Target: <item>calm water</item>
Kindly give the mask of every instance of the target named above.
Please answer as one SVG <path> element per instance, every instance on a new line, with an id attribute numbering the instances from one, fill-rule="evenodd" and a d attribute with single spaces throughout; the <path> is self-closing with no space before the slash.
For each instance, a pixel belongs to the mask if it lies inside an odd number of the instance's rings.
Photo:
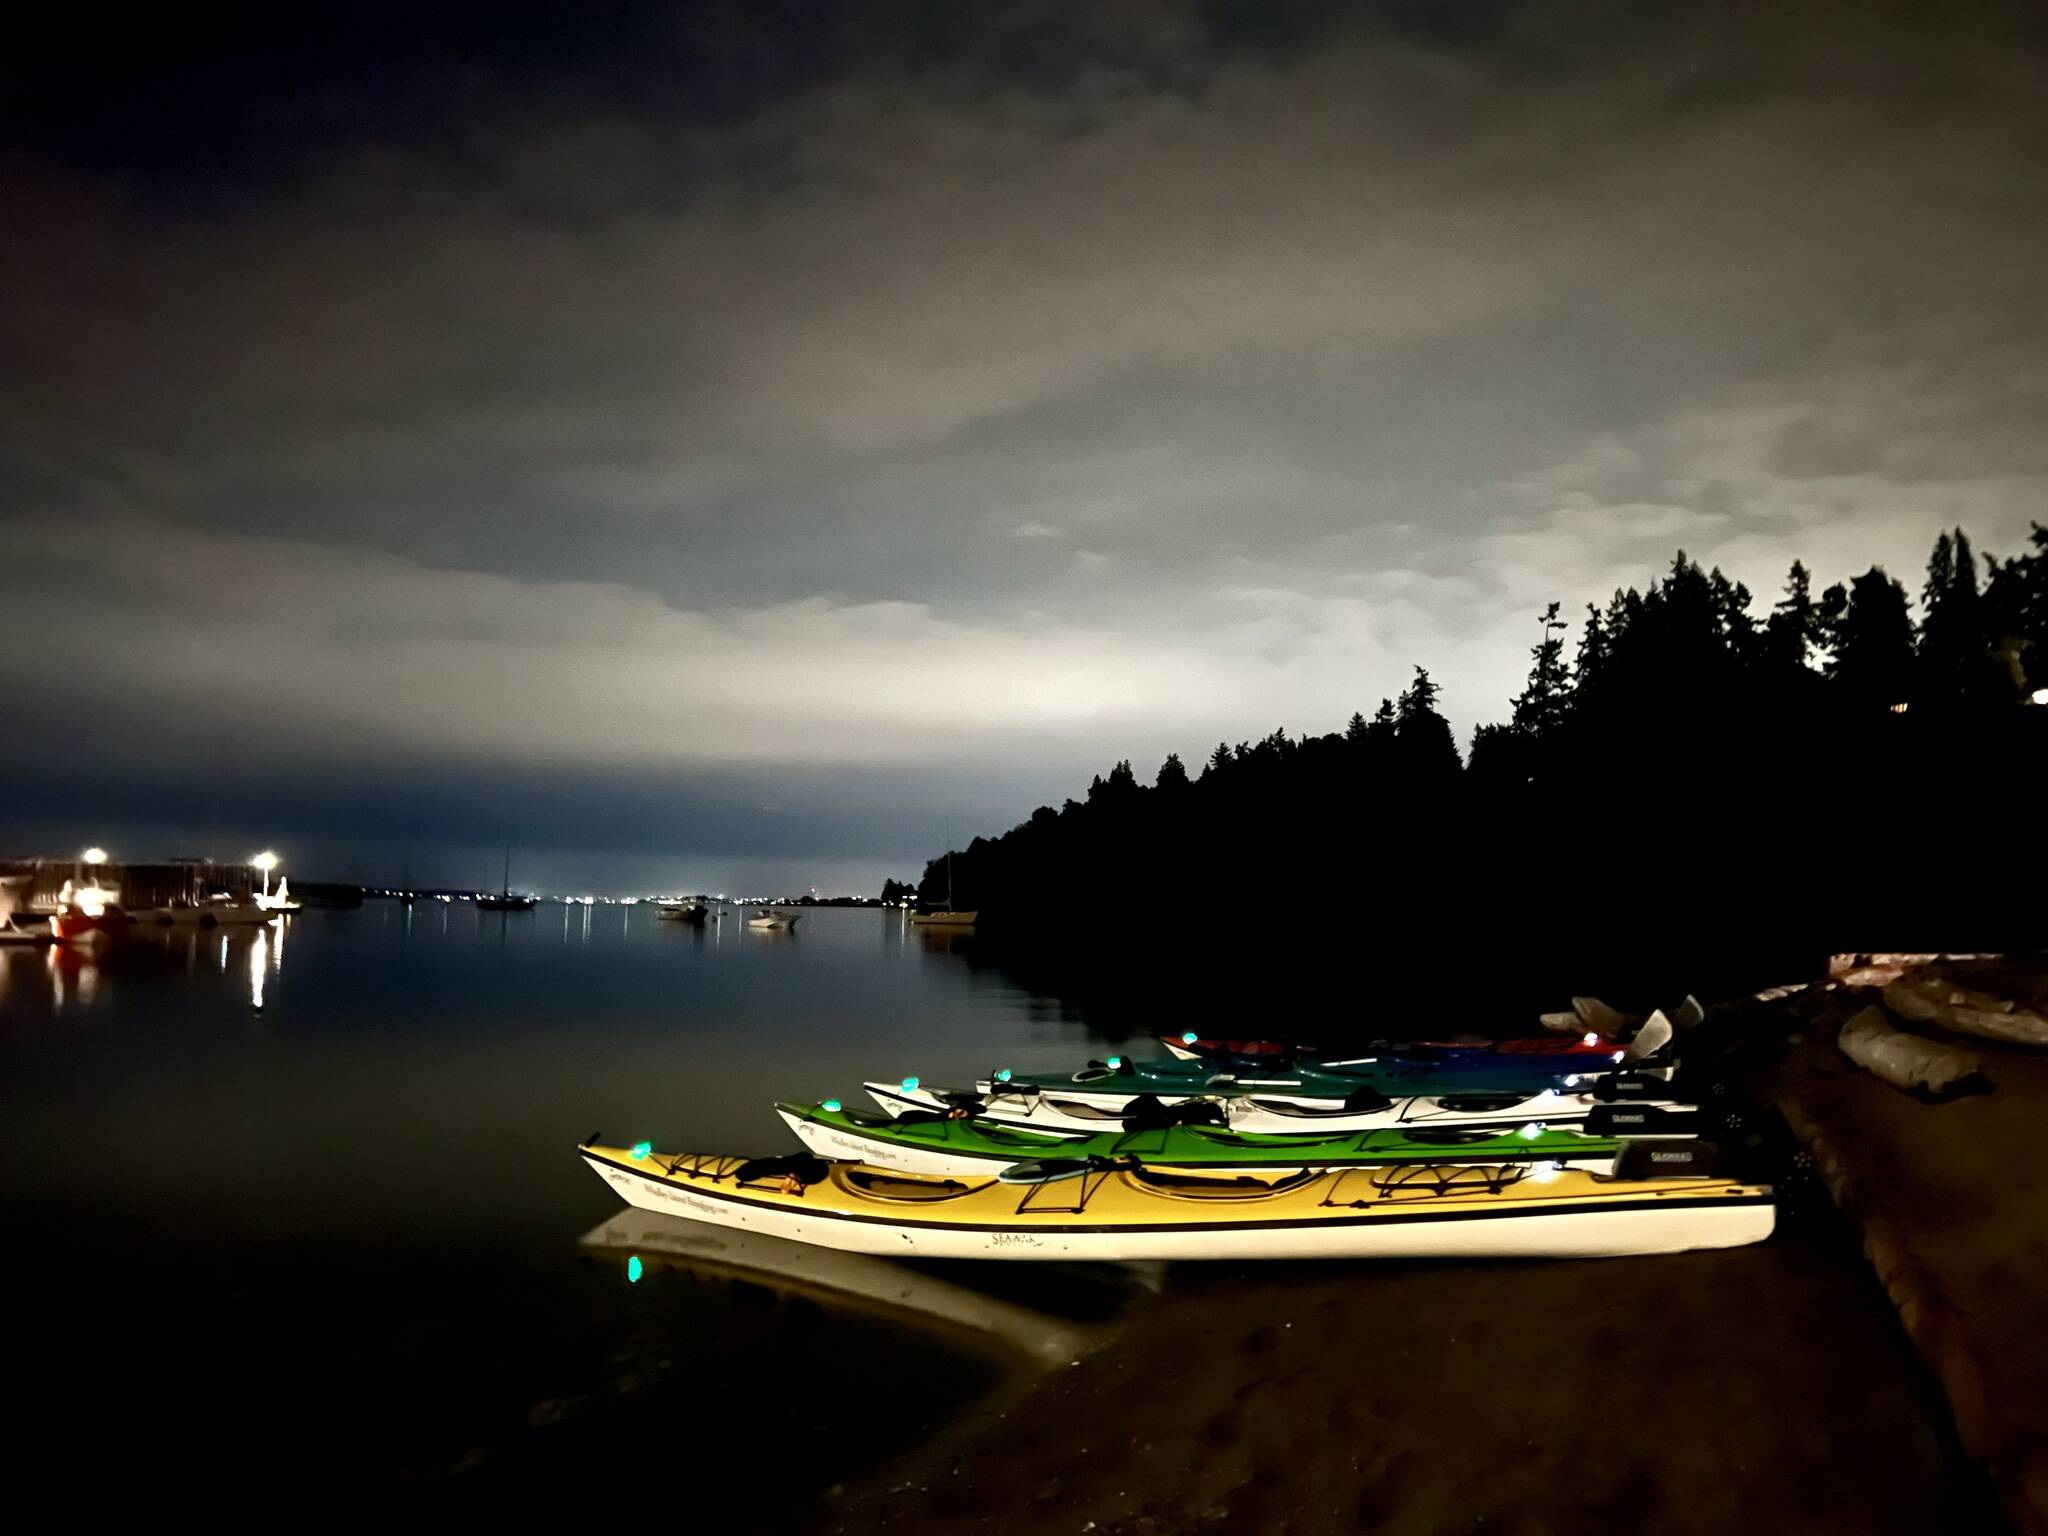
<path id="1" fill-rule="evenodd" d="M 857 1097 L 862 1077 L 974 1078 L 996 1064 L 1060 1065 L 1094 1050 L 1081 1022 L 890 912 L 814 910 L 794 935 L 661 924 L 647 908 L 543 906 L 529 915 L 374 902 L 355 912 L 302 913 L 281 932 L 145 932 L 94 960 L 71 951 L 0 950 L 11 1317 L 34 1320 L 12 1388 L 49 1434 L 31 1447 L 56 1469 L 89 1467 L 77 1431 L 120 1424 L 140 1431 L 123 1456 L 168 1482 L 218 1487 L 225 1452 L 243 1489 L 270 1477 L 354 1486 L 457 1477 L 523 1491 L 570 1488 L 628 1454 L 671 1455 L 676 1435 L 716 1431 L 735 1471 L 762 1470 L 771 1514 L 989 1385 L 995 1366 L 890 1320 L 650 1263 L 640 1283 L 578 1240 L 621 1207 L 573 1153 L 588 1131 L 675 1148 L 782 1151 L 795 1145 L 768 1107 L 775 1097 Z M 887 1423 L 793 1385 L 823 1379 L 909 1378 Z"/>

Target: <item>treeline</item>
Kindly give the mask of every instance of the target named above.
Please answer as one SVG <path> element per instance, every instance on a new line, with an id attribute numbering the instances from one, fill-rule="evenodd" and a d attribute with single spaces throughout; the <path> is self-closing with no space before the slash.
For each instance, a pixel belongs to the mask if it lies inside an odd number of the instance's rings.
<path id="1" fill-rule="evenodd" d="M 1397 968 L 1457 974 L 1518 996 L 1529 985 L 1735 986 L 1838 947 L 2038 947 L 2048 906 L 2039 895 L 2048 711 L 2031 701 L 2048 683 L 2048 530 L 2037 525 L 2023 554 L 1981 561 L 1960 529 L 1937 539 L 1916 606 L 1903 585 L 1878 566 L 1818 594 L 1799 562 L 1766 612 L 1741 585 L 1679 553 L 1661 579 L 1566 622 L 1555 603 L 1542 616 L 1527 681 L 1503 722 L 1480 727 L 1462 757 L 1427 671 L 1334 734 L 1219 743 L 1194 772 L 1175 754 L 1144 784 L 1127 760 L 1094 779 L 1086 794 L 954 853 L 954 905 L 981 910 L 981 930 L 1000 945 L 1078 960 L 1117 976 L 1158 959 L 1180 984 L 1198 976 L 1183 1007 L 1338 1000 L 1347 1020 L 1433 983 L 1387 980 Z M 926 867 L 919 900 L 945 904 L 945 855 Z"/>

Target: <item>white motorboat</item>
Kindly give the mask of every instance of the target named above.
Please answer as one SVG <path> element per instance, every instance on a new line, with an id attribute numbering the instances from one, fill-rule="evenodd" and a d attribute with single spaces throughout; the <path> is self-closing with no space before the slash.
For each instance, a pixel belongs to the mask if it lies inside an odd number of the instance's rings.
<path id="1" fill-rule="evenodd" d="M 746 926 L 751 929 L 775 931 L 793 931 L 801 918 L 801 913 L 790 913 L 770 908 L 758 908 L 746 919 Z"/>

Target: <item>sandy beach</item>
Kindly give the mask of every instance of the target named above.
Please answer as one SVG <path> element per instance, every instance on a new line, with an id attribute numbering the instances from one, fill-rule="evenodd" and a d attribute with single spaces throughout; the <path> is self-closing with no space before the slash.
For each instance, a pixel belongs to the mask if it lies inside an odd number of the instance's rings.
<path id="1" fill-rule="evenodd" d="M 1758 1248 L 1634 1260 L 1482 1265 L 1181 1268 L 1109 1348 L 1045 1377 L 1023 1400 L 994 1405 L 819 1503 L 817 1533 L 1054 1531 L 1146 1536 L 1185 1531 L 1284 1533 L 1561 1533 L 1658 1529 L 1660 1533 L 1968 1531 L 1985 1527 L 1980 1485 L 1948 1451 L 1939 1401 L 1922 1380 L 1885 1302 L 1843 1230 L 1825 1215 Z"/>

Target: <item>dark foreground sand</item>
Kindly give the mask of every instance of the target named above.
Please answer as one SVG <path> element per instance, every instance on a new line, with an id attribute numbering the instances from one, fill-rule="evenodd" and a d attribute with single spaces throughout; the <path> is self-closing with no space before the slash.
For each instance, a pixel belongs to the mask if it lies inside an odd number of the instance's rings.
<path id="1" fill-rule="evenodd" d="M 1182 1266 L 1112 1346 L 951 1428 L 817 1506 L 820 1532 L 1274 1533 L 1604 1533 L 1959 1532 L 1983 1528 L 1981 1489 L 1947 1452 L 1938 1403 L 1922 1389 L 1888 1307 L 1843 1233 L 1828 1225 L 1746 1250 L 1630 1260 L 1451 1266 Z"/>
<path id="2" fill-rule="evenodd" d="M 2048 1162 L 2040 1154 L 2043 1127 L 2048 1125 L 2048 1054 L 1976 1041 L 1964 1043 L 1981 1058 L 1994 1091 L 1944 1104 L 1925 1104 L 1850 1066 L 1834 1047 L 1835 1026 L 1876 994 L 1846 993 L 1780 1069 L 1778 1088 L 1802 1129 L 1820 1138 L 1824 1170 L 1856 1220 L 1914 1338 L 1947 1389 L 1965 1448 L 1997 1478 L 2011 1521 L 2026 1531 L 2048 1530 L 2048 1342 Z"/>

